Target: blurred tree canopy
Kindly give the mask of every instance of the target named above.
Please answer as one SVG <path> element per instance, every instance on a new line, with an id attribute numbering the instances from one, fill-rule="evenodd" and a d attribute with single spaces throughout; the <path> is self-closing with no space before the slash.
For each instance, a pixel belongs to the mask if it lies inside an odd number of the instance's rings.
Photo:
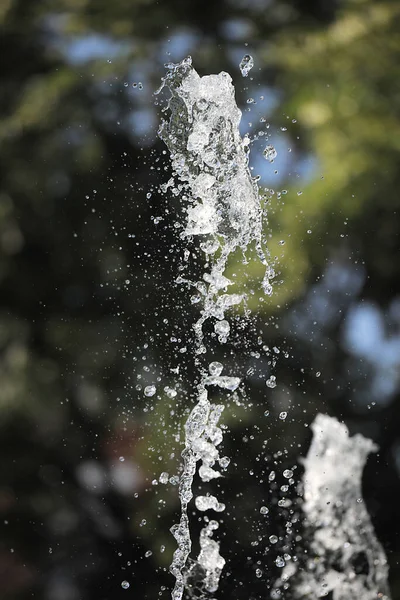
<path id="1" fill-rule="evenodd" d="M 236 319 L 231 342 L 215 350 L 216 357 L 245 380 L 245 393 L 226 402 L 224 452 L 232 461 L 225 477 L 214 484 L 227 506 L 219 533 L 227 566 L 218 597 L 263 598 L 278 574 L 273 559 L 283 548 L 294 553 L 299 526 L 290 508 L 279 508 L 283 468 L 296 466 L 300 478 L 298 457 L 306 453 L 310 438 L 308 426 L 317 412 L 329 412 L 377 442 L 382 450 L 367 464 L 364 485 L 367 504 L 390 563 L 393 599 L 400 599 L 399 547 L 400 373 L 400 6 L 397 1 L 347 0 L 233 0 L 192 2 L 143 0 L 2 0 L 0 7 L 1 48 L 0 143 L 0 395 L 1 464 L 0 491 L 0 577 L 4 599 L 76 600 L 167 597 L 173 582 L 168 569 L 175 543 L 169 531 L 179 511 L 176 485 L 156 484 L 160 473 L 179 474 L 182 423 L 193 400 L 196 373 L 187 349 L 197 308 L 189 303 L 189 294 L 174 283 L 183 250 L 174 226 L 182 217 L 180 204 L 160 192 L 159 185 L 169 178 L 168 156 L 156 133 L 163 106 L 153 96 L 164 73 L 163 64 L 190 56 L 201 75 L 225 70 L 232 74 L 243 113 L 243 131 L 268 133 L 279 154 L 273 165 L 257 159 L 262 150 L 254 142 L 252 165 L 258 175 L 268 217 L 269 250 L 278 272 L 272 298 L 262 299 L 258 291 L 262 267 L 254 260 L 244 267 L 239 260 L 229 267 L 249 293 L 246 328 Z M 238 61 L 249 51 L 256 61 L 247 81 L 240 76 Z M 202 258 L 193 245 L 193 276 L 202 272 Z M 146 399 L 142 390 L 149 384 L 157 386 L 157 395 Z M 270 517 L 260 520 L 259 506 L 270 505 Z M 279 385 L 271 390 L 264 383 L 273 372 Z M 268 549 L 270 534 L 279 535 L 279 543 Z M 128 591 L 120 587 L 123 580 L 131 583 Z M 276 471 L 276 480 L 268 482 L 270 471 Z"/>

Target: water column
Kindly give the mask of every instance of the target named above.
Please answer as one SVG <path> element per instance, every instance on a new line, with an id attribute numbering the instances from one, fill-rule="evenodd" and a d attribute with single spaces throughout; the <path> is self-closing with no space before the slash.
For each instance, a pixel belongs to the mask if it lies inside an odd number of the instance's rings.
<path id="1" fill-rule="evenodd" d="M 350 437 L 347 427 L 333 418 L 319 413 L 312 424 L 313 438 L 307 457 L 303 461 L 305 469 L 303 478 L 304 502 L 302 507 L 305 530 L 305 537 L 298 561 L 289 563 L 284 569 L 271 598 L 282 598 L 280 590 L 290 584 L 294 599 L 330 597 L 333 600 L 389 600 L 388 569 L 385 553 L 375 534 L 374 529 L 362 498 L 362 474 L 368 455 L 379 449 L 372 441 L 359 434 Z"/>
<path id="2" fill-rule="evenodd" d="M 222 440 L 222 431 L 218 424 L 224 406 L 210 403 L 207 387 L 211 385 L 233 392 L 240 384 L 239 377 L 223 374 L 223 365 L 213 360 L 206 368 L 204 358 L 208 350 L 204 326 L 207 321 L 212 320 L 215 335 L 222 344 L 227 341 L 230 331 L 230 324 L 225 314 L 230 307 L 246 302 L 246 293 L 228 293 L 232 282 L 225 275 L 228 259 L 239 248 L 245 253 L 250 245 L 255 247 L 259 260 L 265 265 L 265 276 L 260 284 L 267 295 L 272 293 L 271 279 L 274 275 L 262 243 L 262 214 L 257 184 L 251 175 L 248 163 L 249 139 L 240 137 L 239 128 L 241 112 L 236 105 L 231 77 L 226 73 L 200 77 L 193 67 L 188 57 L 180 63 L 167 65 L 168 70 L 160 89 L 167 88 L 171 94 L 168 104 L 169 118 L 161 123 L 159 134 L 169 149 L 173 176 L 164 187 L 180 198 L 186 210 L 186 222 L 181 234 L 182 241 L 198 238 L 208 267 L 200 281 L 190 281 L 179 275 L 176 281 L 194 289 L 201 301 L 199 318 L 193 325 L 195 336 L 194 353 L 200 377 L 197 393 L 197 401 L 188 418 L 185 427 L 185 447 L 182 453 L 183 467 L 179 487 L 181 510 L 180 522 L 172 527 L 172 532 L 178 545 L 170 568 L 177 580 L 172 594 L 173 600 L 181 600 L 187 580 L 196 572 L 206 592 L 213 593 L 218 587 L 219 577 L 225 562 L 219 551 L 219 543 L 213 539 L 213 533 L 218 527 L 218 521 L 205 519 L 206 525 L 200 533 L 200 552 L 196 562 L 188 569 L 187 564 L 191 549 L 191 541 L 187 506 L 193 497 L 192 486 L 198 463 L 200 479 L 207 482 L 222 475 L 218 469 L 228 466 L 229 458 L 219 456 L 218 446 Z M 200 512 L 212 509 L 218 513 L 226 507 L 212 494 L 195 498 L 195 506 Z"/>

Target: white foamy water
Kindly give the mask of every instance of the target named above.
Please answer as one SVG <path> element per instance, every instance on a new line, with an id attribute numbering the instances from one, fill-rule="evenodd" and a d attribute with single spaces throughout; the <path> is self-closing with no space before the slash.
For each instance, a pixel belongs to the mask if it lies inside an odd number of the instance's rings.
<path id="1" fill-rule="evenodd" d="M 259 257 L 266 267 L 262 283 L 265 293 L 272 294 L 271 280 L 274 276 L 273 268 L 267 264 L 267 256 L 262 244 L 262 212 L 257 184 L 251 175 L 248 163 L 249 141 L 246 137 L 242 139 L 239 132 L 241 113 L 236 104 L 231 77 L 226 72 L 200 77 L 191 65 L 191 59 L 187 58 L 177 65 L 171 65 L 163 83 L 171 91 L 170 108 L 170 119 L 162 123 L 159 134 L 169 148 L 175 179 L 171 186 L 179 193 L 187 208 L 187 216 L 182 238 L 202 237 L 201 247 L 211 264 L 210 271 L 203 274 L 203 281 L 187 283 L 197 288 L 203 298 L 202 315 L 195 325 L 198 342 L 197 353 L 205 353 L 202 328 L 205 321 L 211 318 L 217 319 L 216 330 L 223 337 L 229 336 L 229 325 L 223 330 L 218 322 L 223 322 L 226 309 L 243 301 L 245 295 L 225 293 L 232 283 L 224 274 L 228 259 L 237 248 L 247 251 L 251 243 L 256 247 Z"/>
<path id="2" fill-rule="evenodd" d="M 292 563 L 283 571 L 282 581 L 290 579 L 292 583 L 291 587 L 295 598 L 322 598 L 328 596 L 334 600 L 389 600 L 387 560 L 383 548 L 377 539 L 368 513 L 362 499 L 362 474 L 368 455 L 379 450 L 372 441 L 359 434 L 350 437 L 346 426 L 331 417 L 319 414 L 312 425 L 314 437 L 307 456 L 304 461 L 305 471 L 303 479 L 304 487 L 304 501 L 303 508 L 306 521 L 306 529 L 311 540 L 307 549 L 307 564 L 299 569 Z"/>

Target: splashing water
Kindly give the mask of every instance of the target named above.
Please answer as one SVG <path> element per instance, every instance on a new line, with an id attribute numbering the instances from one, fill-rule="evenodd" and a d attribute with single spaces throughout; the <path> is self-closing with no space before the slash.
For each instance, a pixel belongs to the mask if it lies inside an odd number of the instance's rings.
<path id="1" fill-rule="evenodd" d="M 162 122 L 159 134 L 169 149 L 174 176 L 162 188 L 163 192 L 171 189 L 174 196 L 179 196 L 186 210 L 186 221 L 180 237 L 184 240 L 199 236 L 208 267 L 201 281 L 192 282 L 179 275 L 176 281 L 196 289 L 202 301 L 200 316 L 194 325 L 196 362 L 201 376 L 196 403 L 185 424 L 185 445 L 182 455 L 183 464 L 179 484 L 181 515 L 179 523 L 170 528 L 178 544 L 170 569 L 176 580 L 172 595 L 173 600 L 181 600 L 185 590 L 198 598 L 204 598 L 217 591 L 225 560 L 220 554 L 220 545 L 213 537 L 219 523 L 204 516 L 205 525 L 200 534 L 200 551 L 196 561 L 190 558 L 191 546 L 188 506 L 193 497 L 193 480 L 200 460 L 199 476 L 205 483 L 222 476 L 215 464 L 225 469 L 229 463 L 229 457 L 220 457 L 218 447 L 222 440 L 222 430 L 218 425 L 224 406 L 210 403 L 207 388 L 211 385 L 233 393 L 241 383 L 239 377 L 223 375 L 223 364 L 215 361 L 205 369 L 199 360 L 208 350 L 203 325 L 210 319 L 214 321 L 214 331 L 220 343 L 225 343 L 230 335 L 230 323 L 225 318 L 226 309 L 246 302 L 246 293 L 227 293 L 231 283 L 225 273 L 229 257 L 239 248 L 245 253 L 252 243 L 266 271 L 261 286 L 267 295 L 271 294 L 274 271 L 268 263 L 262 237 L 263 223 L 257 184 L 251 175 L 248 164 L 249 138 L 242 139 L 239 132 L 241 113 L 235 102 L 233 85 L 228 73 L 200 77 L 193 68 L 190 57 L 177 64 L 169 64 L 160 89 L 167 88 L 171 95 L 168 103 L 169 119 Z M 319 415 L 313 424 L 314 438 L 305 462 L 304 489 L 304 513 L 308 529 L 312 534 L 305 568 L 300 570 L 294 560 L 286 564 L 281 556 L 275 562 L 284 571 L 271 594 L 273 598 L 281 598 L 280 588 L 290 581 L 295 598 L 320 598 L 331 594 L 332 600 L 375 599 L 389 600 L 387 582 L 387 562 L 382 548 L 376 538 L 367 512 L 361 500 L 361 475 L 368 454 L 377 449 L 371 441 L 359 435 L 350 438 L 346 427 L 330 417 Z M 195 497 L 196 510 L 222 512 L 226 507 L 213 494 Z M 240 66 L 243 77 L 247 76 L 254 63 L 250 56 L 245 56 Z M 276 150 L 268 145 L 263 154 L 271 163 L 276 156 Z M 275 377 L 271 375 L 266 386 L 276 387 Z M 285 421 L 287 413 L 282 411 L 278 417 Z M 268 509 L 261 506 L 260 514 L 268 514 Z"/>
<path id="2" fill-rule="evenodd" d="M 224 274 L 228 259 L 238 247 L 246 251 L 251 243 L 255 245 L 259 257 L 266 268 L 262 285 L 266 294 L 272 294 L 271 280 L 275 274 L 267 259 L 262 243 L 262 212 L 257 185 L 251 175 L 248 164 L 249 138 L 242 139 L 239 132 L 241 113 L 235 102 L 234 91 L 230 76 L 225 72 L 215 75 L 200 77 L 190 64 L 192 59 L 188 58 L 176 65 L 171 65 L 163 83 L 171 92 L 169 107 L 172 116 L 160 126 L 159 134 L 170 150 L 172 167 L 175 175 L 175 190 L 187 204 L 187 219 L 182 238 L 190 238 L 196 234 L 205 238 L 200 246 L 211 263 L 211 271 L 203 275 L 203 282 L 186 282 L 195 287 L 203 298 L 204 307 L 200 318 L 194 326 L 198 343 L 197 354 L 206 353 L 203 341 L 203 323 L 212 316 L 220 322 L 215 325 L 217 334 L 223 338 L 229 336 L 229 324 L 224 318 L 225 310 L 245 300 L 245 294 L 227 294 L 227 288 L 233 283 Z M 185 282 L 180 276 L 178 282 Z"/>
<path id="3" fill-rule="evenodd" d="M 307 553 L 306 565 L 298 571 L 293 563 L 287 566 L 278 585 L 292 578 L 294 598 L 321 598 L 331 595 L 332 600 L 360 599 L 365 600 L 389 600 L 387 578 L 388 574 L 387 561 L 384 551 L 376 537 L 371 521 L 362 499 L 361 483 L 363 470 L 369 453 L 379 450 L 373 442 L 359 434 L 350 437 L 346 427 L 333 418 L 319 414 L 313 424 L 313 440 L 304 464 L 304 502 L 303 509 L 311 541 Z"/>
<path id="4" fill-rule="evenodd" d="M 231 328 L 225 317 L 226 310 L 247 300 L 245 294 L 226 293 L 232 282 L 224 275 L 229 258 L 238 247 L 245 253 L 250 244 L 254 244 L 260 259 L 265 266 L 265 274 L 262 284 L 265 293 L 271 294 L 272 288 L 270 281 L 274 274 L 262 245 L 262 213 L 257 185 L 251 176 L 248 164 L 249 139 L 241 139 L 239 131 L 241 112 L 235 102 L 234 89 L 228 73 L 200 77 L 193 67 L 188 57 L 180 63 L 167 65 L 168 71 L 159 90 L 166 86 L 171 94 L 168 106 L 171 117 L 163 122 L 158 133 L 169 149 L 174 176 L 164 188 L 171 187 L 175 195 L 179 195 L 187 208 L 186 224 L 181 235 L 182 239 L 202 236 L 201 247 L 211 268 L 203 276 L 203 281 L 191 282 L 180 276 L 176 281 L 196 288 L 203 300 L 201 314 L 194 326 L 196 342 L 195 353 L 197 357 L 206 353 L 203 326 L 207 320 L 214 319 L 214 331 L 221 343 L 226 343 Z M 201 381 L 198 387 L 198 402 L 191 412 L 185 426 L 185 447 L 182 453 L 183 467 L 179 488 L 181 507 L 181 520 L 171 530 L 179 544 L 170 567 L 177 580 L 172 595 L 174 600 L 182 598 L 188 576 L 196 568 L 204 574 L 204 589 L 215 592 L 225 560 L 219 555 L 219 543 L 211 539 L 217 521 L 210 521 L 200 534 L 201 550 L 195 567 L 186 568 L 191 548 L 191 543 L 187 507 L 193 496 L 192 487 L 197 461 L 201 461 L 199 475 L 204 482 L 220 477 L 221 473 L 213 468 L 217 461 L 222 465 L 226 457 L 220 459 L 217 447 L 222 442 L 222 432 L 218 424 L 224 405 L 212 405 L 208 399 L 207 386 L 214 385 L 233 393 L 241 383 L 238 377 L 221 375 L 223 364 L 214 362 L 209 365 L 209 372 L 200 366 L 199 357 L 196 363 L 200 369 Z M 226 507 L 213 496 L 198 496 L 194 502 L 199 511 L 211 509 L 220 513 Z M 248 61 L 246 69 L 250 70 L 252 64 Z"/>

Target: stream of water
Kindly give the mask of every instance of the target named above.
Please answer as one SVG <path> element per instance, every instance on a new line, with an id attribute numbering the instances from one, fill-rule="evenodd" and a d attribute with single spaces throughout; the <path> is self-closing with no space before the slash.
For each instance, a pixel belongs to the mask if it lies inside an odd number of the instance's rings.
<path id="1" fill-rule="evenodd" d="M 219 421 L 225 405 L 212 403 L 209 398 L 209 386 L 217 386 L 227 394 L 235 392 L 242 382 L 235 374 L 224 374 L 224 364 L 214 360 L 208 361 L 209 347 L 205 324 L 211 321 L 213 338 L 224 344 L 230 335 L 229 309 L 246 303 L 246 293 L 228 293 L 233 282 L 226 275 L 229 258 L 239 249 L 245 254 L 251 246 L 264 266 L 264 275 L 259 284 L 266 296 L 271 294 L 274 274 L 263 239 L 263 215 L 257 183 L 249 168 L 250 139 L 239 134 L 241 112 L 236 103 L 231 77 L 226 72 L 200 77 L 188 57 L 178 64 L 169 64 L 159 92 L 166 88 L 170 95 L 167 108 L 168 116 L 161 124 L 159 134 L 169 150 L 173 176 L 163 187 L 164 192 L 180 198 L 185 210 L 185 224 L 180 234 L 183 241 L 197 239 L 204 254 L 204 271 L 201 281 L 191 281 L 179 274 L 177 282 L 188 286 L 200 308 L 199 317 L 193 325 L 195 337 L 194 354 L 199 376 L 195 403 L 185 425 L 185 437 L 179 486 L 181 513 L 179 522 L 171 528 L 177 544 L 170 570 L 176 579 L 172 595 L 173 600 L 181 600 L 186 590 L 190 595 L 195 587 L 198 598 L 210 598 L 217 590 L 225 562 L 215 535 L 220 523 L 205 516 L 200 536 L 200 551 L 196 560 L 190 557 L 192 545 L 188 507 L 193 498 L 193 482 L 196 471 L 204 483 L 220 478 L 230 459 L 220 456 L 219 449 L 223 436 Z M 333 600 L 357 600 L 388 599 L 386 557 L 375 535 L 361 496 L 361 475 L 368 453 L 376 449 L 372 442 L 359 435 L 350 438 L 345 427 L 333 419 L 319 414 L 313 425 L 314 439 L 305 463 L 303 511 L 307 526 L 314 533 L 309 548 L 309 562 L 301 570 L 293 560 L 286 564 L 273 590 L 266 590 L 266 597 L 279 598 L 290 585 L 296 598 L 318 598 L 330 595 Z M 217 515 L 225 510 L 225 505 L 213 494 L 195 496 L 194 506 L 201 513 L 212 509 Z M 241 74 L 246 78 L 253 65 L 253 58 L 246 55 L 240 65 Z M 357 558 L 362 554 L 368 567 L 358 573 Z M 268 161 L 277 155 L 270 144 L 263 152 Z"/>

